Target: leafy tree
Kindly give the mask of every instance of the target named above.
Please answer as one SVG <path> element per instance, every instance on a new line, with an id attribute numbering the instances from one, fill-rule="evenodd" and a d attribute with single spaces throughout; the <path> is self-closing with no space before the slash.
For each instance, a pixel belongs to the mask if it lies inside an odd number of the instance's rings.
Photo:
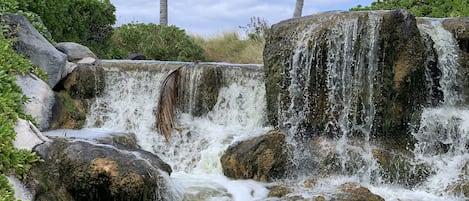
<path id="1" fill-rule="evenodd" d="M 123 25 L 115 29 L 112 39 L 112 50 L 118 54 L 113 57 L 116 58 L 125 58 L 127 53 L 141 53 L 147 56 L 147 58 L 158 60 L 187 61 L 203 60 L 203 49 L 192 40 L 185 32 L 185 31 L 175 26 L 163 26 L 154 24 L 132 23 Z"/>
<path id="2" fill-rule="evenodd" d="M 112 25 L 116 22 L 115 11 L 115 7 L 111 4 L 110 0 L 19 0 L 17 4 L 18 6 L 18 10 L 23 10 L 32 12 L 38 14 L 56 41 L 70 41 L 79 43 L 88 46 L 99 55 L 105 55 L 108 47 L 110 38 L 112 34 Z"/>
<path id="3" fill-rule="evenodd" d="M 380 1 L 374 2 L 369 6 L 364 7 L 360 5 L 354 8 L 350 9 L 354 11 L 363 10 L 387 10 L 406 9 L 413 13 L 416 17 L 434 17 L 438 18 L 445 17 L 454 17 L 469 16 L 469 0 L 450 0 L 452 1 L 444 0 L 386 0 L 384 1 Z"/>

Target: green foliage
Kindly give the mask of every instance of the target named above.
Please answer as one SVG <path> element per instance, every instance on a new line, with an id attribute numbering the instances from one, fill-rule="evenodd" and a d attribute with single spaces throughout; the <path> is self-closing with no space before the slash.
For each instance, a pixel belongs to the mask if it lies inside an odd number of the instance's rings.
<path id="1" fill-rule="evenodd" d="M 125 58 L 127 53 L 141 53 L 145 55 L 150 59 L 161 60 L 184 61 L 188 61 L 203 60 L 203 49 L 194 42 L 185 32 L 185 31 L 175 26 L 163 26 L 150 23 L 151 24 L 135 23 L 122 25 L 121 27 L 116 28 L 112 37 L 112 50 L 117 55 L 113 55 L 113 58 Z"/>
<path id="2" fill-rule="evenodd" d="M 418 17 L 433 17 L 437 18 L 448 17 L 456 17 L 469 16 L 469 0 L 454 0 L 450 1 L 446 0 L 385 0 L 381 1 L 374 2 L 369 6 L 364 7 L 360 5 L 349 10 L 355 11 L 364 10 L 389 10 L 406 9 Z"/>
<path id="3" fill-rule="evenodd" d="M 32 119 L 32 117 L 23 113 L 22 106 L 28 99 L 22 92 L 21 88 L 15 83 L 15 74 L 24 74 L 33 70 L 35 68 L 31 65 L 30 61 L 15 53 L 12 48 L 11 41 L 6 40 L 1 34 L 0 36 L 0 120 L 0 200 L 12 200 L 11 192 L 14 192 L 5 180 L 5 174 L 15 174 L 18 178 L 23 178 L 29 170 L 32 163 L 39 161 L 39 157 L 32 153 L 26 150 L 19 150 L 13 147 L 13 143 L 16 134 L 14 130 L 14 125 L 18 118 L 28 119 Z M 0 27 L 3 33 L 5 27 Z"/>
<path id="4" fill-rule="evenodd" d="M 79 43 L 87 46 L 99 55 L 105 54 L 109 44 L 109 40 L 112 34 L 112 26 L 116 20 L 114 13 L 116 8 L 111 4 L 109 0 L 41 0 L 3 0 L 0 4 L 0 11 L 10 12 L 25 15 L 36 28 L 42 33 L 50 32 L 56 41 L 66 41 Z M 41 26 L 41 19 L 45 26 Z"/>
<path id="5" fill-rule="evenodd" d="M 14 197 L 14 193 L 11 186 L 8 181 L 5 175 L 0 175 L 0 201 L 11 201 L 15 200 Z"/>

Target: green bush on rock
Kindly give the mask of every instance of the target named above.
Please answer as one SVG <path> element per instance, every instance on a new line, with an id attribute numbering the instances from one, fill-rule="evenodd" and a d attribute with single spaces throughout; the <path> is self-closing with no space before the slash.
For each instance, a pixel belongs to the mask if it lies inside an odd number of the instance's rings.
<path id="1" fill-rule="evenodd" d="M 27 101 L 27 97 L 23 94 L 21 88 L 15 83 L 15 75 L 19 73 L 23 74 L 34 71 L 35 68 L 32 66 L 30 62 L 14 52 L 11 42 L 6 39 L 1 33 L 0 36 L 0 201 L 7 201 L 14 200 L 12 187 L 8 184 L 5 175 L 10 174 L 14 174 L 20 178 L 24 177 L 29 170 L 32 163 L 39 161 L 39 159 L 35 154 L 25 150 L 18 150 L 12 145 L 16 135 L 14 128 L 15 122 L 20 118 L 32 120 L 31 116 L 24 113 L 22 109 L 23 103 Z M 6 26 L 0 26 L 2 33 L 4 32 Z"/>
<path id="2" fill-rule="evenodd" d="M 123 25 L 115 29 L 111 40 L 112 48 L 111 52 L 114 52 L 114 58 L 126 58 L 128 53 L 140 53 L 145 55 L 150 59 L 161 60 L 184 61 L 190 61 L 203 60 L 203 49 L 192 40 L 185 32 L 185 31 L 175 26 L 162 26 L 150 23 L 151 24 L 135 23 Z"/>

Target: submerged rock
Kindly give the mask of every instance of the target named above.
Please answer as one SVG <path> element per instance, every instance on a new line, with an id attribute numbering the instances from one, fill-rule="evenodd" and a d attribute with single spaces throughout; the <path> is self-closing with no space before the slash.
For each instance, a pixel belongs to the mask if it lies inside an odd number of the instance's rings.
<path id="1" fill-rule="evenodd" d="M 224 175 L 231 178 L 238 179 L 253 179 L 259 181 L 270 181 L 284 176 L 287 167 L 287 158 L 285 137 L 284 134 L 278 131 L 271 131 L 265 135 L 246 140 L 230 146 L 221 157 L 221 162 Z"/>
<path id="2" fill-rule="evenodd" d="M 45 161 L 32 168 L 27 185 L 36 192 L 36 200 L 73 200 L 78 201 L 83 200 L 146 200 L 150 201 L 159 200 L 170 200 L 174 198 L 173 190 L 168 183 L 167 178 L 171 171 L 170 167 L 155 155 L 141 150 L 131 151 L 118 150 L 114 146 L 93 144 L 82 140 L 70 141 L 64 139 L 56 138 L 56 139 L 38 146 L 35 151 Z"/>

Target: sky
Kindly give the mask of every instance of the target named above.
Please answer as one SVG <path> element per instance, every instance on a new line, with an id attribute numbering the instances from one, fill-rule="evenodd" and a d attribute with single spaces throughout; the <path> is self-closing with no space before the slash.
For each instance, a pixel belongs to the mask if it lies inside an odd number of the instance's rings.
<path id="1" fill-rule="evenodd" d="M 207 37 L 214 36 L 229 31 L 243 31 L 239 26 L 245 26 L 250 23 L 251 17 L 258 17 L 267 21 L 269 25 L 275 24 L 292 16 L 296 0 L 168 0 L 168 24 L 177 26 L 183 29 L 188 33 Z M 116 26 L 133 22 L 159 24 L 159 0 L 111 0 L 112 4 L 116 7 L 116 15 L 117 19 Z M 336 10 L 347 10 L 360 4 L 364 6 L 370 5 L 373 0 L 304 0 L 303 16 L 325 11 Z"/>

